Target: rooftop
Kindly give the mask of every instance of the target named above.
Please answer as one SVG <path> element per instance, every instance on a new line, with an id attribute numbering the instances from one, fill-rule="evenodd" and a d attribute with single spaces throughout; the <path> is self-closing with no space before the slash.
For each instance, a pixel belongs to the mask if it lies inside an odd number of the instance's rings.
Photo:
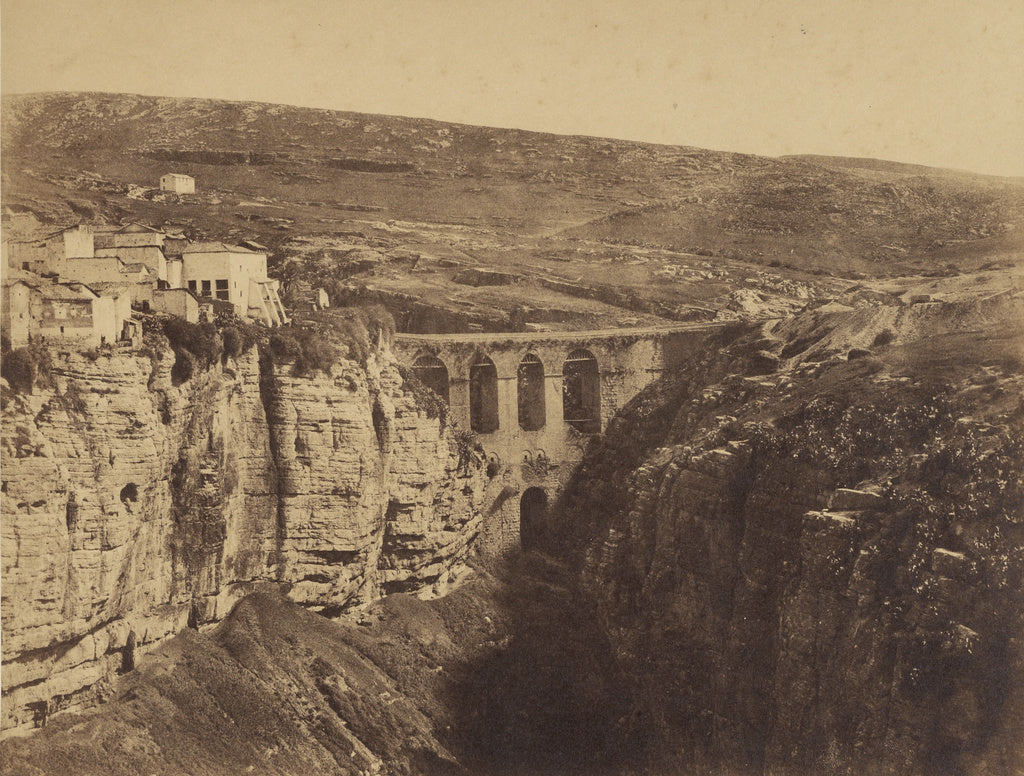
<path id="1" fill-rule="evenodd" d="M 164 239 L 163 233 L 137 232 L 114 232 L 94 235 L 94 243 L 97 249 L 106 249 L 124 247 L 162 247 Z"/>
<path id="2" fill-rule="evenodd" d="M 228 245 L 224 243 L 212 241 L 200 242 L 190 244 L 183 249 L 183 253 L 210 253 L 225 252 L 257 255 L 257 252 L 241 246 L 232 245 Z"/>
<path id="3" fill-rule="evenodd" d="M 84 284 L 80 283 L 67 283 L 65 284 L 42 284 L 35 286 L 39 291 L 41 295 L 44 299 L 68 301 L 87 301 L 96 298 L 98 295 L 90 288 Z"/>

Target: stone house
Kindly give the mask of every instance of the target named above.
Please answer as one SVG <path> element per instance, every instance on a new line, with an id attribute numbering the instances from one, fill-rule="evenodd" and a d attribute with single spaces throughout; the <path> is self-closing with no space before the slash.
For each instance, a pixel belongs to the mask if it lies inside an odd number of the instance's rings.
<path id="1" fill-rule="evenodd" d="M 167 281 L 167 264 L 164 249 L 167 236 L 159 230 L 133 223 L 111 230 L 98 230 L 94 237 L 95 250 L 93 255 L 98 258 L 117 256 L 127 263 L 142 262 L 151 272 L 155 280 Z"/>
<path id="2" fill-rule="evenodd" d="M 110 288 L 101 293 L 82 283 L 62 283 L 34 282 L 18 279 L 3 285 L 3 328 L 13 347 L 21 347 L 31 342 L 52 340 L 72 342 L 85 346 L 111 344 L 131 334 L 131 296 L 124 288 Z"/>
<path id="3" fill-rule="evenodd" d="M 127 263 L 117 256 L 103 256 L 94 258 L 78 258 L 66 260 L 67 270 L 62 279 L 71 282 L 80 282 L 88 285 L 94 290 L 116 287 L 129 293 L 131 303 L 145 307 L 152 299 L 153 289 L 157 284 L 157 278 L 143 262 Z"/>
<path id="4" fill-rule="evenodd" d="M 194 294 L 186 288 L 170 288 L 164 289 L 158 288 L 153 291 L 151 306 L 153 310 L 181 317 L 191 323 L 198 323 L 200 319 L 200 303 Z"/>
<path id="5" fill-rule="evenodd" d="M 67 259 L 90 257 L 94 256 L 94 244 L 93 233 L 88 226 L 80 224 L 75 226 L 49 233 L 37 239 L 11 240 L 6 243 L 7 261 L 9 266 L 39 274 L 65 275 L 66 269 Z"/>
<path id="6" fill-rule="evenodd" d="M 90 284 L 96 282 L 147 282 L 155 284 L 157 279 L 144 262 L 128 263 L 118 256 L 98 256 L 93 258 L 84 257 L 68 259 L 66 272 L 62 276 L 62 280 Z"/>
<path id="7" fill-rule="evenodd" d="M 253 318 L 270 326 L 281 325 L 289 321 L 278 295 L 278 281 L 267 277 L 267 252 L 216 242 L 202 242 L 186 246 L 182 258 L 182 283 L 198 297 L 231 303 L 237 316 Z"/>
<path id="8" fill-rule="evenodd" d="M 53 340 L 78 341 L 85 345 L 98 345 L 116 341 L 118 333 L 115 299 L 101 297 L 86 285 L 79 283 L 41 285 L 38 289 L 39 297 L 38 335 L 42 341 Z"/>
<path id="9" fill-rule="evenodd" d="M 160 189 L 178 194 L 195 194 L 195 180 L 190 176 L 183 174 L 169 173 L 164 175 L 160 179 Z"/>

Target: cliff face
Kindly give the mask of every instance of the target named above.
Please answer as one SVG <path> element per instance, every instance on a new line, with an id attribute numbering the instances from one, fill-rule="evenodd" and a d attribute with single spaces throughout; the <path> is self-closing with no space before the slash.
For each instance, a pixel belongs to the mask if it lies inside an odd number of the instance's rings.
<path id="1" fill-rule="evenodd" d="M 259 581 L 279 582 L 303 605 L 336 613 L 394 590 L 440 593 L 459 567 L 479 526 L 483 475 L 474 454 L 456 444 L 452 430 L 420 408 L 387 351 L 370 355 L 365 366 L 343 360 L 327 375 L 299 379 L 250 352 L 174 386 L 169 350 L 155 356 L 54 354 L 50 387 L 28 396 L 10 396 L 4 410 L 2 571 L 3 577 L 3 728 L 29 726 L 49 712 L 88 704 L 105 693 L 105 679 L 133 657 L 186 626 L 218 620 Z"/>
<path id="2" fill-rule="evenodd" d="M 884 347 L 863 358 L 797 362 L 772 375 L 745 376 L 741 345 L 719 365 L 708 364 L 642 394 L 587 459 L 566 497 L 569 549 L 576 552 L 585 586 L 595 598 L 622 667 L 637 683 L 637 716 L 650 731 L 648 759 L 653 772 L 809 774 L 1017 773 L 1024 765 L 1024 588 L 1024 374 L 1020 330 L 1002 327 L 980 334 L 953 334 L 904 346 Z M 749 348 L 784 347 L 787 332 L 781 329 Z"/>

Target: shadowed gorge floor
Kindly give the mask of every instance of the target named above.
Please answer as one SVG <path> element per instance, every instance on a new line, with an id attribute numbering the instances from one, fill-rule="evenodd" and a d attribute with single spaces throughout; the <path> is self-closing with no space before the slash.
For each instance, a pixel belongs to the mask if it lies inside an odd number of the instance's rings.
<path id="1" fill-rule="evenodd" d="M 187 630 L 141 660 L 138 670 L 121 676 L 109 690 L 109 702 L 89 713 L 55 718 L 32 738 L 6 740 L 0 764 L 4 773 L 158 774 L 255 772 L 277 774 L 381 772 L 415 774 L 611 773 L 629 756 L 629 696 L 588 610 L 570 592 L 567 571 L 539 555 L 520 557 L 501 569 L 501 579 L 483 572 L 447 598 L 426 602 L 404 595 L 390 596 L 365 613 L 360 624 L 331 622 L 269 592 L 248 596 L 222 625 L 202 634 Z"/>

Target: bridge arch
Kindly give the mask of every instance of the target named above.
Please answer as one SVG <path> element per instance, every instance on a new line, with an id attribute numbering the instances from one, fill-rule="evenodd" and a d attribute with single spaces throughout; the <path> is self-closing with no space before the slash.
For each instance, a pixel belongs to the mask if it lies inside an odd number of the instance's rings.
<path id="1" fill-rule="evenodd" d="M 492 433 L 499 429 L 499 413 L 497 369 L 493 361 L 483 353 L 477 355 L 469 369 L 469 386 L 470 426 L 473 431 L 484 434 Z"/>
<path id="2" fill-rule="evenodd" d="M 518 421 L 521 428 L 527 431 L 536 431 L 542 429 L 546 423 L 545 390 L 545 376 L 543 363 L 535 353 L 527 353 L 520 362 L 517 372 Z"/>
<path id="3" fill-rule="evenodd" d="M 583 433 L 596 433 L 601 431 L 601 413 L 600 374 L 597 360 L 589 350 L 578 349 L 569 353 L 563 365 L 563 418 L 568 425 Z"/>
<path id="4" fill-rule="evenodd" d="M 547 493 L 540 487 L 530 487 L 525 490 L 520 501 L 520 539 L 521 547 L 525 550 L 536 549 L 542 546 L 547 514 L 548 502 Z"/>
<path id="5" fill-rule="evenodd" d="M 446 365 L 441 359 L 434 355 L 426 354 L 417 358 L 412 365 L 412 370 L 415 375 L 424 385 L 432 390 L 447 403 L 450 403 L 449 380 L 449 373 Z"/>

